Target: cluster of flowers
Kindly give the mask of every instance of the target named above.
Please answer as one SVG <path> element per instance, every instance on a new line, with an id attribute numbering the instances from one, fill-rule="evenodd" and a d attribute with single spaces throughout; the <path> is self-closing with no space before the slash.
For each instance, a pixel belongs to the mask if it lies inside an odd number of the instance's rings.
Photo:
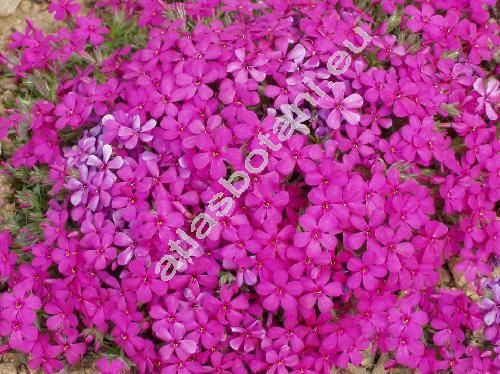
<path id="1" fill-rule="evenodd" d="M 20 80 L 38 74 L 59 78 L 54 97 L 38 100 L 28 112 L 15 111 L 0 123 L 0 136 L 10 136 L 27 122 L 30 137 L 9 162 L 15 168 L 47 167 L 53 187 L 41 240 L 16 252 L 12 236 L 5 230 L 0 237 L 0 276 L 7 286 L 0 295 L 0 353 L 12 349 L 28 354 L 29 367 L 49 373 L 79 361 L 88 350 L 104 354 L 97 366 L 102 373 L 126 372 L 133 364 L 140 373 L 330 373 L 331 367 L 361 366 L 367 356 L 387 355 L 386 367 L 404 366 L 428 373 L 449 370 L 455 373 L 494 373 L 500 368 L 499 285 L 492 275 L 500 253 L 500 224 L 495 211 L 500 191 L 500 148 L 494 124 L 499 96 L 494 46 L 498 44 L 498 28 L 489 13 L 494 2 L 458 0 L 417 1 L 405 7 L 400 0 L 373 1 L 367 8 L 358 8 L 350 1 L 268 0 L 214 0 L 168 5 L 156 0 L 99 0 L 97 13 L 83 16 L 73 0 L 56 0 L 49 7 L 67 26 L 48 36 L 30 23 L 24 33 L 15 33 L 10 47 L 20 52 L 18 60 L 3 58 Z M 311 135 L 293 132 L 276 152 L 269 152 L 264 170 L 249 177 L 249 186 L 229 204 L 218 203 L 223 215 L 216 215 L 209 205 L 213 196 L 228 197 L 235 195 L 218 181 L 245 168 L 245 157 L 260 146 L 263 137 L 275 144 L 281 143 L 273 129 L 277 115 L 301 93 L 319 99 L 319 107 L 300 101 Z M 193 218 L 202 214 L 217 221 L 199 243 L 200 251 L 187 262 L 167 244 L 178 239 L 177 229 L 192 231 Z M 104 20 L 106 15 L 125 12 L 148 35 L 145 45 L 108 48 L 118 31 Z M 359 27 L 374 38 L 341 75 L 330 76 L 331 55 L 349 41 L 358 46 L 364 42 L 354 28 Z M 167 253 L 180 263 L 177 274 L 164 283 L 154 266 Z M 442 281 L 447 265 L 464 274 L 469 290 L 450 288 Z M 74 76 L 58 76 L 60 66 L 76 65 Z M 73 145 L 64 141 L 68 129 L 81 134 Z M 236 192 L 244 181 L 233 180 L 232 187 Z M 320 100 L 315 87 L 326 93 Z"/>

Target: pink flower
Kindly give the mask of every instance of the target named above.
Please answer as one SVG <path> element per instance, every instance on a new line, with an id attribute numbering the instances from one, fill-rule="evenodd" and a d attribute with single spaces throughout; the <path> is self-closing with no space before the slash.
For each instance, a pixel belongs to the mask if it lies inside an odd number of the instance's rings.
<path id="1" fill-rule="evenodd" d="M 409 257 L 413 255 L 414 251 L 413 245 L 411 243 L 404 241 L 406 235 L 404 234 L 403 230 L 398 230 L 396 231 L 391 228 L 382 225 L 375 230 L 375 236 L 379 242 L 383 245 L 380 252 L 377 256 L 379 260 L 386 258 L 388 270 L 392 273 L 397 272 L 401 269 L 400 256 L 405 257 Z"/>
<path id="2" fill-rule="evenodd" d="M 259 187 L 256 186 L 254 190 L 245 197 L 245 204 L 250 207 L 254 208 L 252 215 L 255 221 L 261 224 L 265 222 L 277 224 L 282 221 L 282 210 L 289 202 L 289 194 L 285 191 L 275 191 L 268 183 L 264 183 Z"/>
<path id="3" fill-rule="evenodd" d="M 14 269 L 14 265 L 16 264 L 17 260 L 17 255 L 10 251 L 11 238 L 10 234 L 6 229 L 0 233 L 0 277 L 5 278 L 9 276 L 13 273 Z"/>
<path id="4" fill-rule="evenodd" d="M 441 346 L 448 343 L 459 341 L 463 341 L 465 338 L 464 334 L 460 327 L 460 323 L 458 320 L 454 319 L 452 315 L 442 315 L 441 318 L 436 318 L 431 321 L 431 325 L 436 331 L 433 336 L 433 340 L 436 345 Z"/>
<path id="5" fill-rule="evenodd" d="M 326 121 L 329 127 L 335 130 L 339 128 L 343 118 L 351 125 L 356 125 L 360 120 L 360 115 L 357 110 L 363 105 L 363 98 L 358 94 L 352 94 L 344 98 L 346 88 L 344 82 L 336 82 L 332 84 L 331 89 L 333 97 L 327 95 L 319 99 L 319 106 L 323 108 L 332 109 L 330 112 Z"/>
<path id="6" fill-rule="evenodd" d="M 223 161 L 226 161 L 235 166 L 239 164 L 241 160 L 241 153 L 238 149 L 229 147 L 231 138 L 230 132 L 226 129 L 222 128 L 218 128 L 214 131 L 212 136 L 206 135 L 198 138 L 197 145 L 201 152 L 193 156 L 193 165 L 198 169 L 202 169 L 209 166 L 210 175 L 215 179 L 217 179 L 225 176 L 226 172 L 226 167 Z"/>
<path id="7" fill-rule="evenodd" d="M 146 143 L 150 142 L 154 137 L 149 133 L 156 125 L 156 120 L 150 120 L 142 125 L 140 123 L 140 117 L 136 115 L 132 119 L 131 123 L 133 127 L 123 126 L 120 127 L 118 133 L 118 137 L 123 141 L 126 148 L 131 149 L 135 148 L 139 140 Z"/>
<path id="8" fill-rule="evenodd" d="M 187 99 L 191 98 L 197 93 L 202 100 L 207 100 L 211 98 L 213 94 L 213 90 L 207 85 L 217 80 L 217 71 L 211 66 L 200 60 L 196 60 L 184 67 L 184 73 L 177 74 L 175 80 L 177 85 L 181 86 L 181 93 L 183 90 L 183 96 Z"/>
<path id="9" fill-rule="evenodd" d="M 376 256 L 373 251 L 367 251 L 362 256 L 362 261 L 356 257 L 352 257 L 347 263 L 347 267 L 353 274 L 349 278 L 348 285 L 351 289 L 355 289 L 360 286 L 361 282 L 366 290 L 370 291 L 376 288 L 377 284 L 376 278 L 383 278 L 388 273 L 385 267 L 375 264 Z"/>
<path id="10" fill-rule="evenodd" d="M 442 17 L 434 14 L 434 10 L 431 5 L 426 4 L 422 4 L 422 10 L 420 11 L 413 5 L 406 7 L 405 10 L 406 14 L 412 17 L 407 23 L 409 29 L 413 32 L 418 32 L 423 29 L 426 32 L 435 37 L 439 34 L 439 25 L 441 21 Z"/>
<path id="11" fill-rule="evenodd" d="M 270 364 L 271 366 L 268 371 L 270 373 L 280 373 L 289 372 L 284 367 L 288 367 L 292 368 L 298 363 L 299 359 L 297 355 L 292 353 L 289 346 L 284 345 L 280 348 L 278 352 L 271 350 L 266 353 L 266 362 Z"/>
<path id="12" fill-rule="evenodd" d="M 275 271 L 272 277 L 272 282 L 269 280 L 264 280 L 258 284 L 256 288 L 258 293 L 264 297 L 263 304 L 264 308 L 272 312 L 276 312 L 280 305 L 287 313 L 296 313 L 297 303 L 296 297 L 301 294 L 303 288 L 300 282 L 296 281 L 288 281 L 288 275 L 284 270 Z"/>
<path id="13" fill-rule="evenodd" d="M 488 118 L 493 121 L 496 121 L 498 117 L 496 111 L 496 107 L 499 102 L 500 104 L 500 96 L 499 83 L 497 79 L 493 78 L 489 79 L 486 87 L 484 80 L 479 77 L 474 83 L 474 89 L 478 92 L 480 96 L 477 100 L 478 104 L 476 108 L 476 112 L 485 112 Z"/>
<path id="14" fill-rule="evenodd" d="M 297 232 L 294 237 L 294 244 L 300 248 L 307 247 L 306 252 L 309 257 L 317 257 L 321 250 L 322 249 L 328 251 L 335 251 L 335 249 L 337 242 L 335 234 L 339 232 L 337 228 L 337 222 L 334 216 L 326 214 L 318 219 L 313 216 L 308 214 L 305 214 L 300 217 L 300 225 L 306 231 L 302 232 Z"/>
<path id="15" fill-rule="evenodd" d="M 164 328 L 159 328 L 157 332 L 159 338 L 168 343 L 160 348 L 160 354 L 163 360 L 168 360 L 174 352 L 179 359 L 184 360 L 197 351 L 197 345 L 194 340 L 186 339 L 186 328 L 180 323 L 174 323 L 170 329 Z"/>
<path id="16" fill-rule="evenodd" d="M 263 55 L 247 55 L 244 48 L 239 48 L 235 50 L 235 54 L 237 58 L 237 61 L 229 63 L 227 67 L 227 72 L 232 72 L 235 77 L 235 83 L 247 83 L 249 74 L 256 82 L 262 82 L 265 78 L 267 74 L 257 68 L 261 68 L 269 60 Z"/>
<path id="17" fill-rule="evenodd" d="M 91 44 L 96 46 L 101 44 L 104 40 L 103 35 L 109 32 L 108 28 L 102 25 L 101 19 L 90 16 L 84 17 L 76 17 L 76 24 L 77 26 L 74 31 L 75 36 L 80 39 L 86 42 L 88 39 Z"/>
<path id="18" fill-rule="evenodd" d="M 308 277 L 304 277 L 301 279 L 304 289 L 304 293 L 300 298 L 300 303 L 302 307 L 309 310 L 312 309 L 317 301 L 320 312 L 324 313 L 328 313 L 333 307 L 332 297 L 339 297 L 342 293 L 341 282 L 330 281 L 330 275 L 327 273 L 321 273 L 316 280 L 312 280 Z"/>
<path id="19" fill-rule="evenodd" d="M 102 374 L 119 374 L 124 372 L 125 368 L 125 363 L 120 359 L 114 359 L 110 361 L 105 357 L 103 357 L 98 360 L 97 361 L 96 366 L 98 367 Z"/>
<path id="20" fill-rule="evenodd" d="M 84 103 L 82 99 L 77 96 L 74 92 L 69 92 L 63 99 L 61 103 L 56 106 L 54 113 L 59 117 L 56 121 L 55 126 L 56 128 L 61 129 L 68 125 L 74 128 L 79 127 L 82 123 L 82 117 L 81 115 L 84 109 Z"/>

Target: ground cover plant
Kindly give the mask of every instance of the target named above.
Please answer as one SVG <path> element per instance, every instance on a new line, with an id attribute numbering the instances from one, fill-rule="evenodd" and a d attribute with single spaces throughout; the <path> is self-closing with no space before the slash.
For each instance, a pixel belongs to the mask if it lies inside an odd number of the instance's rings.
<path id="1" fill-rule="evenodd" d="M 52 0 L 49 8 L 58 24 L 57 32 L 47 34 L 28 20 L 25 32 L 13 33 L 8 51 L 0 57 L 4 74 L 16 80 L 18 91 L 0 122 L 2 170 L 13 192 L 6 197 L 15 206 L 0 221 L 0 352 L 21 352 L 30 369 L 52 374 L 87 357 L 96 357 L 98 371 L 104 373 L 324 373 L 362 364 L 365 357 L 386 357 L 385 369 L 406 368 L 423 373 L 498 373 L 500 286 L 498 268 L 500 224 L 497 216 L 500 180 L 500 145 L 497 135 L 499 37 L 494 0 L 415 1 L 207 0 L 184 2 L 153 0 L 99 0 L 84 9 L 74 0 Z M 465 282 L 460 288 L 443 280 L 443 273 L 461 274 Z M 163 256 L 170 256 L 169 278 L 158 269 Z M 247 173 L 250 177 L 231 180 L 230 176 Z M 191 237 L 179 237 L 180 228 Z"/>

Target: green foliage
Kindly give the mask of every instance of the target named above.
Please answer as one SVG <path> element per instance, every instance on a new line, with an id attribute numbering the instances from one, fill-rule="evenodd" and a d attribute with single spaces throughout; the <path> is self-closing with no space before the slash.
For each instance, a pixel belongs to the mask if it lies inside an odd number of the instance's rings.
<path id="1" fill-rule="evenodd" d="M 137 27 L 136 18 L 127 17 L 123 12 L 103 13 L 104 25 L 110 29 L 103 44 L 97 47 L 88 46 L 82 54 L 73 53 L 68 60 L 50 69 L 36 70 L 29 72 L 18 81 L 12 96 L 3 103 L 4 107 L 8 109 L 13 109 L 27 116 L 9 133 L 9 149 L 3 149 L 2 157 L 9 157 L 19 148 L 25 144 L 30 137 L 30 113 L 34 105 L 41 99 L 51 102 L 56 103 L 58 99 L 57 90 L 62 81 L 78 76 L 82 70 L 92 68 L 90 74 L 102 84 L 104 75 L 100 72 L 103 62 L 119 50 L 130 45 L 132 52 L 146 45 L 147 37 L 146 29 Z M 31 171 L 24 167 L 17 169 L 6 165 L 10 188 L 13 192 L 4 197 L 6 204 L 11 204 L 12 210 L 1 209 L 0 230 L 8 229 L 15 239 L 14 248 L 19 251 L 22 260 L 29 254 L 19 250 L 39 240 L 43 236 L 42 225 L 45 221 L 44 214 L 48 208 L 48 201 L 54 197 L 49 194 L 51 187 L 48 176 L 48 168 L 44 166 L 40 167 L 34 167 Z M 76 130 L 68 128 L 59 131 L 59 137 L 62 145 L 74 145 L 83 132 L 84 127 Z M 11 77 L 15 75 L 11 72 L 6 72 L 4 76 Z"/>
<path id="2" fill-rule="evenodd" d="M 108 56 L 120 49 L 128 45 L 135 49 L 143 48 L 146 44 L 147 38 L 147 33 L 145 29 L 137 27 L 137 21 L 136 17 L 127 17 L 122 11 L 118 11 L 113 13 L 110 19 L 105 22 L 105 24 L 109 29 L 109 33 L 104 44 L 101 48 L 105 53 L 103 54 Z"/>
<path id="3" fill-rule="evenodd" d="M 45 221 L 44 214 L 48 208 L 49 192 L 51 187 L 48 181 L 48 171 L 46 167 L 40 168 L 35 166 L 31 169 L 24 168 L 15 169 L 9 166 L 8 169 L 11 174 L 11 186 L 15 193 L 6 197 L 7 203 L 13 204 L 13 214 L 2 209 L 0 213 L 2 216 L 2 225 L 0 225 L 0 229 L 8 229 L 11 233 L 15 240 L 14 245 L 19 248 L 24 247 L 38 241 L 43 236 L 42 225 Z"/>

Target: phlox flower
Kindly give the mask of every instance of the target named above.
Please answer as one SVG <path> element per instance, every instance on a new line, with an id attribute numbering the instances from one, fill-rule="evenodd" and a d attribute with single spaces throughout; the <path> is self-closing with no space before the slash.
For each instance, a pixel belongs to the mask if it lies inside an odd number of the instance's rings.
<path id="1" fill-rule="evenodd" d="M 323 273 L 318 276 L 318 278 L 313 280 L 307 277 L 303 277 L 301 280 L 304 288 L 303 294 L 300 298 L 300 305 L 304 308 L 309 309 L 313 308 L 316 303 L 318 303 L 318 307 L 321 312 L 326 313 L 333 308 L 333 301 L 329 298 L 340 296 L 342 293 L 342 288 L 340 282 L 330 281 L 328 273 Z"/>
<path id="2" fill-rule="evenodd" d="M 417 32 L 423 29 L 424 31 L 428 33 L 432 36 L 437 36 L 439 32 L 439 25 L 442 17 L 434 14 L 434 10 L 432 6 L 427 4 L 422 4 L 422 9 L 418 10 L 415 6 L 409 6 L 405 8 L 405 13 L 412 17 L 408 22 L 408 28 L 413 32 Z"/>
<path id="3" fill-rule="evenodd" d="M 156 125 L 156 120 L 150 120 L 142 125 L 140 123 L 140 117 L 136 115 L 132 119 L 131 123 L 132 127 L 122 126 L 118 129 L 118 137 L 123 141 L 126 148 L 131 149 L 135 148 L 139 140 L 146 143 L 150 142 L 154 137 L 149 133 Z"/>
<path id="4" fill-rule="evenodd" d="M 223 128 L 219 128 L 214 131 L 212 136 L 207 135 L 198 138 L 198 146 L 201 152 L 193 156 L 193 164 L 198 169 L 202 169 L 209 166 L 210 174 L 214 179 L 217 179 L 225 176 L 226 172 L 226 167 L 223 161 L 226 161 L 235 166 L 239 164 L 241 160 L 241 153 L 238 149 L 230 147 L 230 132 Z"/>
<path id="5" fill-rule="evenodd" d="M 110 361 L 105 357 L 103 357 L 98 360 L 97 359 L 96 365 L 102 373 L 103 374 L 113 374 L 120 373 L 124 372 L 125 368 L 125 363 L 120 359 L 114 359 Z"/>
<path id="6" fill-rule="evenodd" d="M 257 292 L 264 297 L 263 304 L 264 308 L 272 312 L 277 311 L 280 305 L 286 312 L 292 313 L 296 311 L 297 305 L 296 296 L 300 295 L 303 288 L 300 282 L 296 281 L 289 281 L 287 273 L 281 270 L 273 274 L 272 279 L 264 280 L 256 286 Z"/>
<path id="7" fill-rule="evenodd" d="M 359 287 L 362 282 L 364 288 L 368 291 L 374 290 L 377 284 L 375 278 L 383 278 L 387 273 L 387 269 L 383 266 L 375 265 L 376 255 L 373 251 L 368 251 L 363 254 L 362 261 L 356 257 L 352 257 L 348 262 L 347 267 L 353 273 L 348 280 L 348 285 L 351 289 L 355 289 Z"/>
<path id="8" fill-rule="evenodd" d="M 394 230 L 391 228 L 384 226 L 380 226 L 375 231 L 375 236 L 379 242 L 384 246 L 380 248 L 380 254 L 376 254 L 379 260 L 385 259 L 388 270 L 392 273 L 400 272 L 401 267 L 400 257 L 408 257 L 412 256 L 414 252 L 414 248 L 411 243 L 404 241 L 405 236 L 402 230 Z"/>
<path id="9" fill-rule="evenodd" d="M 234 74 L 236 83 L 247 83 L 249 74 L 256 82 L 261 82 L 265 79 L 266 75 L 263 71 L 259 70 L 268 60 L 264 55 L 259 55 L 255 56 L 251 55 L 247 55 L 244 48 L 240 48 L 235 50 L 235 54 L 238 61 L 232 62 L 228 64 L 227 68 L 228 72 L 232 72 Z"/>
<path id="10" fill-rule="evenodd" d="M 267 183 L 263 183 L 262 187 L 257 187 L 245 197 L 245 204 L 250 207 L 254 208 L 252 215 L 255 221 L 261 223 L 267 222 L 270 223 L 278 223 L 282 220 L 281 216 L 283 208 L 289 203 L 289 194 L 285 191 L 274 191 L 272 187 Z"/>
<path id="11" fill-rule="evenodd" d="M 157 332 L 159 338 L 168 343 L 160 348 L 160 354 L 163 360 L 168 360 L 174 353 L 179 359 L 184 360 L 197 351 L 197 345 L 195 341 L 190 339 L 185 338 L 186 330 L 184 326 L 180 323 L 175 323 L 170 329 L 160 328 Z"/>
<path id="12" fill-rule="evenodd" d="M 84 103 L 82 99 L 73 92 L 71 92 L 64 96 L 61 103 L 56 106 L 54 112 L 58 118 L 56 121 L 55 126 L 56 128 L 61 129 L 68 125 L 74 128 L 79 127 L 82 123 L 82 117 L 81 115 L 84 109 Z"/>
<path id="13" fill-rule="evenodd" d="M 322 108 L 331 109 L 327 118 L 326 121 L 329 127 L 335 130 L 339 128 L 343 118 L 351 125 L 355 125 L 359 123 L 361 117 L 357 110 L 362 106 L 363 100 L 361 96 L 355 93 L 345 97 L 345 92 L 346 88 L 344 82 L 336 82 L 331 85 L 331 90 L 333 97 L 326 95 L 319 100 L 319 106 Z"/>
<path id="14" fill-rule="evenodd" d="M 285 367 L 293 368 L 297 363 L 299 359 L 297 355 L 292 353 L 289 346 L 285 345 L 280 348 L 278 352 L 271 350 L 266 352 L 266 362 L 272 366 L 268 370 L 269 373 L 273 373 L 277 372 L 279 373 L 284 372 L 288 372 Z"/>
<path id="15" fill-rule="evenodd" d="M 359 9 L 349 1 L 271 0 L 206 0 L 167 4 L 156 0 L 101 0 L 88 12 L 73 0 L 52 0 L 49 9 L 58 21 L 55 32 L 44 32 L 28 20 L 25 30 L 14 34 L 0 62 L 21 88 L 0 120 L 2 171 L 13 190 L 0 187 L 0 194 L 15 210 L 2 215 L 0 237 L 0 354 L 14 350 L 26 354 L 30 369 L 53 373 L 98 351 L 97 370 L 106 373 L 130 372 L 132 365 L 138 373 L 330 373 L 341 368 L 354 369 L 372 356 L 387 355 L 386 370 L 405 367 L 423 372 L 490 373 L 498 367 L 498 282 L 492 279 L 499 253 L 500 221 L 496 218 L 500 181 L 500 143 L 496 138 L 498 86 L 494 61 L 498 33 L 493 0 L 416 2 L 405 6 L 404 0 L 377 0 Z M 167 257 L 175 267 L 174 277 L 164 282 L 154 266 Z M 285 115 L 310 129 L 309 134 L 280 128 Z M 267 151 L 265 159 L 251 158 L 251 165 L 263 169 L 254 173 L 243 159 L 258 149 Z M 480 332 L 489 344 L 468 344 Z M 212 217 L 215 223 L 201 226 L 199 217 Z M 113 343 L 124 356 L 119 358 L 109 350 Z M 245 172 L 249 177 L 235 181 L 232 174 Z M 468 290 L 457 284 L 463 272 Z M 173 241 L 191 256 L 179 253 Z"/>
<path id="16" fill-rule="evenodd" d="M 11 238 L 10 234 L 6 229 L 0 233 L 0 277 L 5 278 L 11 275 L 14 270 L 14 266 L 17 261 L 17 255 L 9 250 L 11 242 Z"/>
<path id="17" fill-rule="evenodd" d="M 474 89 L 478 92 L 480 96 L 477 100 L 477 104 L 476 111 L 484 111 L 489 119 L 493 121 L 497 120 L 498 116 L 496 112 L 496 107 L 499 102 L 500 104 L 500 95 L 499 84 L 498 79 L 492 78 L 485 84 L 484 79 L 478 78 L 474 83 Z"/>
<path id="18" fill-rule="evenodd" d="M 98 18 L 89 16 L 85 17 L 76 17 L 76 24 L 77 26 L 73 34 L 79 39 L 85 41 L 89 40 L 91 44 L 96 46 L 101 44 L 104 40 L 103 35 L 109 32 L 109 30 L 106 26 L 102 26 L 101 20 Z"/>
<path id="19" fill-rule="evenodd" d="M 67 17 L 77 14 L 80 8 L 80 4 L 71 0 L 54 0 L 50 2 L 48 10 L 55 13 L 54 18 L 60 21 Z"/>
<path id="20" fill-rule="evenodd" d="M 301 227 L 304 229 L 304 232 L 297 232 L 294 237 L 294 244 L 298 247 L 306 247 L 306 252 L 309 257 L 317 257 L 322 249 L 328 251 L 334 251 L 337 243 L 335 234 L 339 232 L 337 228 L 337 222 L 334 216 L 326 214 L 322 216 L 318 219 L 312 215 L 304 214 L 299 219 Z"/>

